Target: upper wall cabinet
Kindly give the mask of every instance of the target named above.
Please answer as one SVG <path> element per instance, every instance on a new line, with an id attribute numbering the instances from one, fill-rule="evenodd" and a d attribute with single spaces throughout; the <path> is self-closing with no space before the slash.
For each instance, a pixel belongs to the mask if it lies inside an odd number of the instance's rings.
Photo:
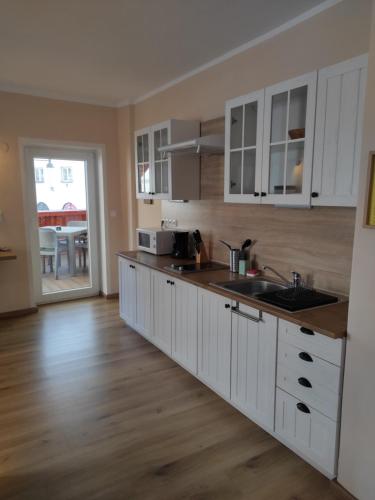
<path id="1" fill-rule="evenodd" d="M 186 121 L 173 119 L 135 132 L 135 154 L 137 198 L 176 200 L 200 199 L 200 165 L 198 157 L 188 156 L 164 155 L 159 152 L 159 147 L 199 137 L 200 133 L 200 123 L 196 121 Z"/>
<path id="2" fill-rule="evenodd" d="M 317 98 L 315 141 L 312 191 L 312 205 L 349 206 L 356 206 L 361 148 L 363 113 L 367 72 L 367 54 L 335 65 L 319 71 Z"/>
<path id="3" fill-rule="evenodd" d="M 261 188 L 262 146 L 264 100 L 264 91 L 262 90 L 226 102 L 225 121 L 225 202 L 259 203 Z"/>
<path id="4" fill-rule="evenodd" d="M 310 201 L 313 152 L 316 88 L 317 72 L 313 72 L 266 88 L 265 95 L 262 182 L 262 203 L 297 205 L 309 205 Z"/>

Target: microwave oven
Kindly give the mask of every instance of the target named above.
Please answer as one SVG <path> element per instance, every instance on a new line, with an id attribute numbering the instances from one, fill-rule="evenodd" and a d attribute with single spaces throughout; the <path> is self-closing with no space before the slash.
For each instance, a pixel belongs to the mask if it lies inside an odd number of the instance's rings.
<path id="1" fill-rule="evenodd" d="M 157 255 L 162 255 L 171 254 L 173 249 L 174 241 L 174 231 L 172 230 L 157 228 L 136 228 L 137 236 L 137 249 L 148 252 Z"/>

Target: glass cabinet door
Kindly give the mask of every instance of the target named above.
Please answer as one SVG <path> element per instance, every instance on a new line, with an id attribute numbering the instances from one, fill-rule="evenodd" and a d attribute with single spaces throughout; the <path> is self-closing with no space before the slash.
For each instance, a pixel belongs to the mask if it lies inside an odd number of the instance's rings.
<path id="1" fill-rule="evenodd" d="M 293 204 L 304 204 L 309 202 L 309 194 L 311 181 L 313 130 L 315 103 L 316 72 L 303 77 L 271 87 L 266 90 L 265 117 L 264 166 L 267 172 L 262 179 L 263 191 L 268 198 L 265 202 L 275 203 L 289 201 Z"/>
<path id="2" fill-rule="evenodd" d="M 240 202 L 258 202 L 260 186 L 261 150 L 260 144 L 263 124 L 263 107 L 264 93 L 261 91 L 226 102 L 226 135 L 225 158 L 225 201 Z"/>
<path id="3" fill-rule="evenodd" d="M 150 194 L 151 186 L 150 163 L 149 138 L 149 134 L 147 133 L 137 135 L 136 140 L 136 146 L 137 180 L 137 188 L 138 194 Z"/>
<path id="4" fill-rule="evenodd" d="M 159 147 L 168 145 L 168 140 L 169 132 L 168 126 L 167 126 L 153 130 L 153 154 L 154 162 L 153 160 L 154 176 L 154 194 L 162 198 L 168 195 L 169 191 L 169 164 L 170 160 L 169 157 L 159 152 Z"/>

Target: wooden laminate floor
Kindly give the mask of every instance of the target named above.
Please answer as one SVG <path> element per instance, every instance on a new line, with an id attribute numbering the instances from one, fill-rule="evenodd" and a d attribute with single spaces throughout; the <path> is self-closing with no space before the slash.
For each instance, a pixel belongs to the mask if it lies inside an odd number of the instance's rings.
<path id="1" fill-rule="evenodd" d="M 97 298 L 45 306 L 38 313 L 24 318 L 0 320 L 0 500 L 77 500 L 194 500 L 327 500 L 348 498 L 337 487 L 229 405 L 149 343 L 123 324 L 118 318 L 118 302 Z"/>

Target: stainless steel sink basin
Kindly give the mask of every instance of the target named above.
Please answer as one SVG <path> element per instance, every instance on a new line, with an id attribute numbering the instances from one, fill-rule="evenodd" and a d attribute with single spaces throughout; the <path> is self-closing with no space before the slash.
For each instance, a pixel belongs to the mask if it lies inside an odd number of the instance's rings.
<path id="1" fill-rule="evenodd" d="M 285 285 L 264 279 L 265 278 L 252 278 L 248 279 L 244 279 L 235 281 L 212 283 L 210 285 L 244 296 L 249 296 L 253 297 L 259 294 L 281 290 L 288 288 L 287 285 Z"/>

